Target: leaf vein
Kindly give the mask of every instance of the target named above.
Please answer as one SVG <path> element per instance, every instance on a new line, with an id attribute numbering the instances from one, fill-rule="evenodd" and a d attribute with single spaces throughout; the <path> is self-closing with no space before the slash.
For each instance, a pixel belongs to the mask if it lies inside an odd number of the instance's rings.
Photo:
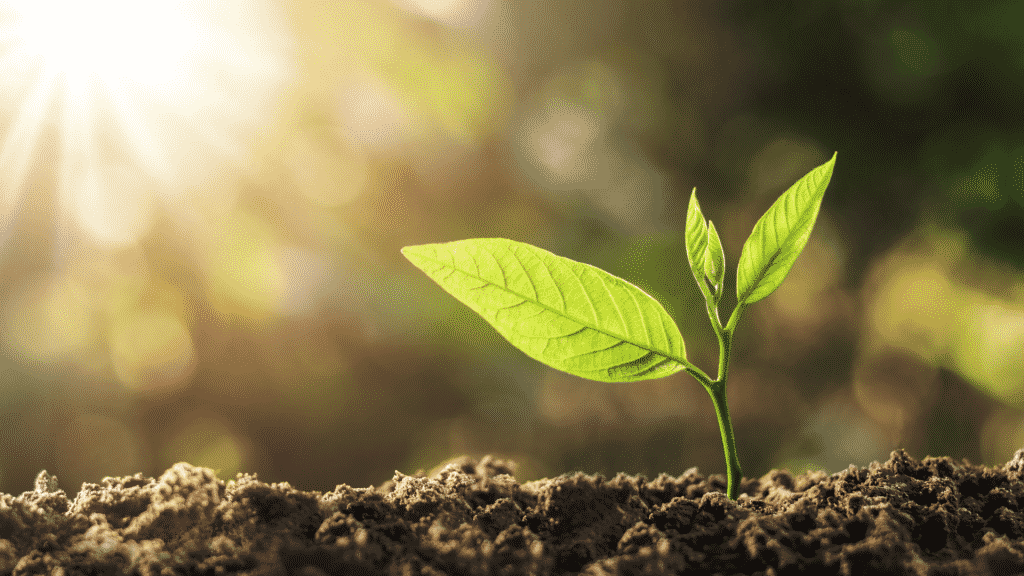
<path id="1" fill-rule="evenodd" d="M 567 304 L 565 296 L 555 276 L 548 265 L 543 259 L 538 259 L 550 278 L 552 283 L 557 291 L 561 300 L 561 311 L 563 314 L 567 313 Z"/>
<path id="2" fill-rule="evenodd" d="M 627 338 L 631 337 L 629 326 L 626 322 L 619 304 L 611 290 L 606 283 L 605 278 L 598 277 L 597 279 L 608 295 L 614 307 L 619 318 L 620 323 Z"/>
<path id="3" fill-rule="evenodd" d="M 599 320 L 597 310 L 595 305 L 589 294 L 588 290 L 583 282 L 581 277 L 577 275 L 576 271 L 571 268 L 570 267 L 569 272 L 576 280 L 579 285 L 580 289 L 590 306 L 593 319 L 593 325 L 596 326 L 600 324 Z"/>
<path id="4" fill-rule="evenodd" d="M 653 346 L 653 339 L 648 327 L 646 319 L 644 316 L 643 311 L 638 302 L 635 296 L 632 292 L 628 292 L 636 310 L 636 317 L 639 318 L 642 326 L 643 333 L 647 340 L 646 344 Z"/>

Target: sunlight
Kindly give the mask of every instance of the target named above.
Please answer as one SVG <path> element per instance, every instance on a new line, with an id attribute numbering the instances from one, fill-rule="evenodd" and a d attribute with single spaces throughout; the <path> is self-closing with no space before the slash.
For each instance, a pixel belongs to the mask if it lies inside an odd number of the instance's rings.
<path id="1" fill-rule="evenodd" d="M 136 241 L 148 231 L 158 200 L 183 200 L 182 193 L 201 187 L 216 171 L 244 169 L 253 135 L 288 76 L 282 48 L 287 43 L 251 1 L 134 0 L 10 0 L 0 3 L 0 124 L 4 136 L 0 159 L 0 222 L 7 228 L 16 218 L 27 176 L 38 161 L 48 170 L 56 169 L 61 216 L 101 245 L 117 245 Z M 58 143 L 59 155 L 52 160 L 38 157 L 41 141 L 52 133 Z"/>
<path id="2" fill-rule="evenodd" d="M 26 57 L 41 57 L 48 66 L 67 75 L 70 82 L 84 81 L 93 74 L 106 80 L 123 78 L 155 86 L 173 75 L 183 57 L 196 48 L 197 28 L 169 3 L 110 0 L 98 2 L 20 0 L 14 4 L 23 19 L 17 36 L 23 41 L 22 51 Z"/>

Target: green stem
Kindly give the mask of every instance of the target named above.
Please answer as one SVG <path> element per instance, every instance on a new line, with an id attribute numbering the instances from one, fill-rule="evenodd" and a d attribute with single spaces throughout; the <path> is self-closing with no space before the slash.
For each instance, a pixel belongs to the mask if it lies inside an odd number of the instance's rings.
<path id="1" fill-rule="evenodd" d="M 745 305 L 738 304 L 734 310 L 726 326 L 722 329 L 720 322 L 717 318 L 717 309 L 713 323 L 720 328 L 715 330 L 718 337 L 720 349 L 719 360 L 718 375 L 716 383 L 720 382 L 724 390 L 728 374 L 729 363 L 731 355 L 732 339 L 739 318 Z"/>
<path id="2" fill-rule="evenodd" d="M 716 381 L 715 385 L 709 392 L 716 412 L 721 433 L 727 468 L 727 497 L 733 501 L 737 498 L 742 478 L 742 470 L 740 464 L 726 398 L 726 388 L 723 382 Z"/>
<path id="3" fill-rule="evenodd" d="M 682 364 L 687 372 L 701 383 L 709 392 L 712 385 L 713 385 L 713 381 L 710 376 L 703 372 L 701 369 L 684 358 L 673 358 Z"/>
<path id="4" fill-rule="evenodd" d="M 726 387 L 733 335 L 740 315 L 744 306 L 741 302 L 735 308 L 726 327 L 722 328 L 717 316 L 717 307 L 712 320 L 720 347 L 718 377 L 707 389 L 712 399 L 718 420 L 723 444 L 727 469 L 727 497 L 733 500 L 737 499 L 741 481 L 743 477 L 727 402 Z"/>
<path id="5" fill-rule="evenodd" d="M 720 345 L 718 377 L 714 382 L 699 368 L 683 358 L 675 359 L 682 364 L 687 372 L 702 384 L 711 397 L 716 413 L 722 438 L 727 470 L 727 497 L 733 500 L 737 498 L 741 482 L 743 477 L 726 397 L 726 387 L 733 334 L 745 304 L 737 304 L 726 326 L 722 327 L 717 308 L 707 301 L 707 310 Z"/>

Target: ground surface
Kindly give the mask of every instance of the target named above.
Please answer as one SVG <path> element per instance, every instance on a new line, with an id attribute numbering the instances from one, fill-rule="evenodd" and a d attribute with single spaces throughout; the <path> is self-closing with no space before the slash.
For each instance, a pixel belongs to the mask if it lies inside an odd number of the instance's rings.
<path id="1" fill-rule="evenodd" d="M 56 477 L 40 472 L 35 490 L 16 496 L 0 493 L 0 574 L 58 573 L 68 574 L 251 574 L 255 575 L 390 574 L 589 574 L 818 574 L 1024 574 L 1024 449 L 1002 468 L 987 468 L 936 457 L 917 462 L 902 451 L 894 451 L 887 462 L 833 474 L 792 475 L 782 470 L 744 481 L 738 502 L 726 499 L 722 477 L 705 478 L 692 469 L 677 478 L 664 475 L 652 480 L 620 474 L 611 479 L 577 474 L 518 484 L 513 464 L 486 457 L 480 462 L 463 457 L 430 476 L 399 474 L 377 489 L 340 486 L 328 493 L 298 491 L 285 484 L 266 484 L 249 474 L 225 484 L 210 470 L 179 462 L 157 479 L 136 476 L 104 479 L 103 485 L 85 484 L 73 502 L 57 485 Z"/>

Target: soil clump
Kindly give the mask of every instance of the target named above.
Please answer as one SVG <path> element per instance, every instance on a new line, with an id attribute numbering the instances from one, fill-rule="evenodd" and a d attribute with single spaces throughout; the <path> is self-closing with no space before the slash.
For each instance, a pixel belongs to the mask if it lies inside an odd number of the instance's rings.
<path id="1" fill-rule="evenodd" d="M 287 483 L 266 484 L 246 473 L 227 483 L 216 478 L 212 470 L 178 462 L 157 479 L 137 475 L 87 483 L 71 501 L 50 474 L 41 471 L 34 490 L 17 496 L 0 493 L 0 574 L 56 573 L 62 567 L 65 574 L 170 574 L 331 575 L 335 574 L 438 575 L 654 575 L 682 573 L 764 575 L 809 574 L 1007 575 L 1024 573 L 1024 524 L 1020 506 L 1024 495 L 1024 448 L 1002 467 L 992 468 L 930 456 L 918 462 L 899 449 L 886 461 L 831 474 L 812 472 L 795 476 L 783 469 L 743 481 L 738 501 L 727 500 L 723 476 L 704 477 L 692 468 L 676 478 L 663 473 L 653 480 L 619 473 L 613 478 L 577 473 L 519 484 L 514 477 L 516 464 L 487 456 L 479 460 L 461 456 L 430 474 L 396 475 L 379 487 L 355 488 L 343 484 L 326 493 L 296 490 Z"/>

